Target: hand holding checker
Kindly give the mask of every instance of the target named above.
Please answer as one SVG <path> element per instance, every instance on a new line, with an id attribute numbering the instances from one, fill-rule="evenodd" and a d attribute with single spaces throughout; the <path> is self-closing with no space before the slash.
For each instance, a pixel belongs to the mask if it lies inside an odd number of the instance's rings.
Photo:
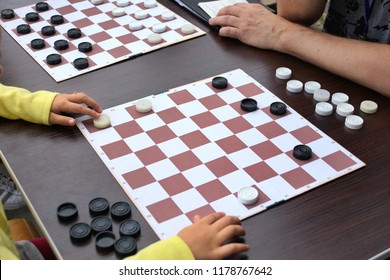
<path id="1" fill-rule="evenodd" d="M 68 116 L 61 115 L 61 113 L 78 113 L 88 115 L 94 118 L 98 117 L 102 110 L 98 103 L 93 99 L 89 96 L 84 93 L 81 92 L 73 94 L 58 94 L 54 99 L 52 105 L 50 114 L 49 119 L 50 124 L 55 124 L 67 126 L 73 126 L 76 124 L 75 119 Z M 91 107 L 91 108 L 84 105 L 85 104 Z"/>

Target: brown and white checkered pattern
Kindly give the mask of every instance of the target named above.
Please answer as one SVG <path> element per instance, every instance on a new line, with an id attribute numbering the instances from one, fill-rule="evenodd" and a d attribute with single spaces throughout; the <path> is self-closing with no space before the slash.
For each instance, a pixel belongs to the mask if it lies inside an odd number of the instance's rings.
<path id="1" fill-rule="evenodd" d="M 95 5 L 85 0 L 71 0 L 55 1 L 47 1 L 50 7 L 48 11 L 39 12 L 40 19 L 35 22 L 26 22 L 25 15 L 30 12 L 37 12 L 34 5 L 14 9 L 15 17 L 11 19 L 0 19 L 1 25 L 31 57 L 53 77 L 57 82 L 65 80 L 139 55 L 177 43 L 200 36 L 206 33 L 195 26 L 195 32 L 191 34 L 183 34 L 180 30 L 183 24 L 188 24 L 188 21 L 176 14 L 174 19 L 167 21 L 162 20 L 162 14 L 171 11 L 157 2 L 156 6 L 148 9 L 144 8 L 143 0 L 132 0 L 131 5 L 124 7 L 126 15 L 119 17 L 112 16 L 112 10 L 117 7 L 115 0 L 106 0 L 103 4 Z M 150 44 L 147 39 L 149 34 L 153 33 L 152 27 L 163 22 L 167 27 L 166 31 L 161 34 L 162 42 L 158 44 Z M 50 20 L 51 16 L 60 14 L 64 17 L 64 24 L 54 25 L 56 33 L 50 36 L 45 36 L 41 34 L 42 27 L 51 25 Z M 139 10 L 147 10 L 149 15 L 146 19 L 139 20 L 143 26 L 142 30 L 130 31 L 128 24 L 135 20 L 134 13 Z M 72 64 L 75 59 L 80 57 L 87 58 L 89 62 L 89 67 L 81 70 L 76 69 Z M 48 65 L 45 58 L 52 53 L 61 54 L 62 62 L 57 65 Z M 60 51 L 54 49 L 54 42 L 61 39 L 67 40 L 70 48 Z M 79 52 L 77 47 L 80 42 L 90 42 L 94 49 L 88 53 Z M 44 39 L 46 47 L 38 50 L 30 47 L 32 39 Z M 79 28 L 82 33 L 82 37 L 75 39 L 67 37 L 67 31 L 72 28 Z M 29 24 L 32 32 L 23 35 L 16 32 L 16 27 L 21 24 Z"/>
<path id="2" fill-rule="evenodd" d="M 190 223 L 195 214 L 203 215 L 220 210 L 243 219 L 267 209 L 270 205 L 293 197 L 363 166 L 362 162 L 310 123 L 290 107 L 285 115 L 277 116 L 271 114 L 269 109 L 270 103 L 281 100 L 240 69 L 220 75 L 228 79 L 230 85 L 225 89 L 214 89 L 211 85 L 211 78 L 177 88 L 161 94 L 148 97 L 153 102 L 153 111 L 145 114 L 135 111 L 135 101 L 104 110 L 112 120 L 112 126 L 103 130 L 96 129 L 88 117 L 78 119 L 79 128 L 126 192 L 161 238 L 165 238 L 173 235 Z M 236 197 L 239 189 L 247 186 L 256 186 L 260 195 L 258 202 L 249 206 L 241 204 Z M 297 144 L 305 144 L 311 147 L 313 154 L 312 158 L 306 161 L 299 160 L 293 157 L 292 150 Z M 246 112 L 240 109 L 240 100 L 250 97 L 257 101 L 259 109 L 253 112 Z"/>

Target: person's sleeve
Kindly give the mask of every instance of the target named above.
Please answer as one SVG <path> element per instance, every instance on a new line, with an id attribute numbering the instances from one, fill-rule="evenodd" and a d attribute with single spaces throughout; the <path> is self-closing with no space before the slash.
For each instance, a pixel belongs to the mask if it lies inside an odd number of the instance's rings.
<path id="1" fill-rule="evenodd" d="M 6 86 L 0 83 L 0 117 L 2 117 L 14 120 L 19 119 L 35 123 L 49 125 L 49 117 L 52 103 L 57 93 L 42 90 L 42 91 L 31 92 L 25 89 L 16 87 Z"/>
<path id="2" fill-rule="evenodd" d="M 181 238 L 177 236 L 170 237 L 171 238 L 154 243 L 140 251 L 135 255 L 124 259 L 126 260 L 194 260 L 194 257 L 190 249 L 187 245 Z"/>
<path id="3" fill-rule="evenodd" d="M 3 260 L 14 260 L 19 259 L 19 255 L 15 245 L 12 240 L 11 238 L 10 229 L 8 225 L 8 222 L 2 205 L 0 201 L 0 259 Z"/>

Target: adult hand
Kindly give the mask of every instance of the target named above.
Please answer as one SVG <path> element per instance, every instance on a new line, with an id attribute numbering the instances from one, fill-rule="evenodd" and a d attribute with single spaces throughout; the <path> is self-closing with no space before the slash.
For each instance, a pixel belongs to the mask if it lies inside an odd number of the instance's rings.
<path id="1" fill-rule="evenodd" d="M 277 50 L 278 43 L 280 35 L 291 23 L 284 19 L 274 14 L 261 5 L 257 4 L 242 3 L 238 3 L 233 5 L 222 8 L 217 15 L 209 20 L 209 25 L 216 25 L 221 27 L 219 31 L 220 36 L 235 38 L 249 45 L 260 48 Z"/>

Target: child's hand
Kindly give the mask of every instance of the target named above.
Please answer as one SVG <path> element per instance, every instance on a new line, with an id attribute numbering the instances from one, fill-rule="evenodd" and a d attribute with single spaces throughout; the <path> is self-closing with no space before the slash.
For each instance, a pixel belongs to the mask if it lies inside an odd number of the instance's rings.
<path id="1" fill-rule="evenodd" d="M 244 252 L 249 250 L 249 246 L 244 243 L 226 243 L 231 238 L 245 235 L 245 231 L 241 224 L 240 220 L 236 217 L 231 216 L 227 216 L 223 213 L 214 213 L 202 218 L 195 216 L 193 224 L 185 228 L 178 233 L 178 236 L 184 240 L 191 250 L 196 260 L 197 259 L 222 259 L 234 254 Z"/>
<path id="2" fill-rule="evenodd" d="M 63 113 L 78 113 L 90 116 L 94 118 L 98 117 L 102 110 L 96 101 L 84 93 L 78 92 L 80 93 L 68 94 L 57 94 L 52 104 L 51 111 L 49 118 L 50 124 L 55 124 L 67 126 L 74 126 L 76 122 L 73 118 L 66 116 L 60 114 Z M 91 107 L 92 109 L 88 108 L 87 106 Z"/>

